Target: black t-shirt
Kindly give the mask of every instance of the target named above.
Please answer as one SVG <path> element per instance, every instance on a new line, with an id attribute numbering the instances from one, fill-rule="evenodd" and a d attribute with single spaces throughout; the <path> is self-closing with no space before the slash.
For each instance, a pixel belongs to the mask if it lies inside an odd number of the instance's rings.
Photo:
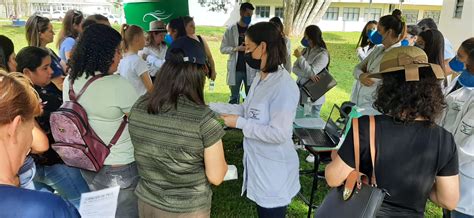
<path id="1" fill-rule="evenodd" d="M 425 205 L 434 182 L 436 176 L 452 176 L 458 174 L 458 156 L 453 136 L 440 126 L 429 126 L 427 121 L 417 121 L 410 123 L 403 123 L 395 121 L 392 117 L 385 115 L 375 116 L 376 124 L 376 142 L 377 148 L 376 171 L 377 186 L 386 190 L 391 196 L 386 196 L 378 215 L 399 216 L 423 216 Z M 368 116 L 364 116 L 359 119 L 360 151 L 361 156 L 360 171 L 370 177 L 372 173 L 369 142 L 369 121 Z M 351 128 L 338 153 L 341 158 L 345 163 L 354 168 L 354 158 L 353 135 Z"/>
<path id="2" fill-rule="evenodd" d="M 238 53 L 236 69 L 237 71 L 246 72 L 246 65 L 244 57 L 245 53 L 244 51 L 239 51 Z M 248 26 L 244 27 L 240 26 L 238 22 L 237 24 L 239 34 L 238 45 L 238 46 L 243 45 L 241 44 L 245 42 L 245 34 L 248 28 Z"/>
<path id="3" fill-rule="evenodd" d="M 44 110 L 42 115 L 36 118 L 39 125 L 46 134 L 49 140 L 50 145 L 54 143 L 54 139 L 51 132 L 50 125 L 49 121 L 51 113 L 57 111 L 62 104 L 62 91 L 57 88 L 53 83 L 51 83 L 44 87 L 34 86 L 35 90 L 39 93 L 40 98 L 41 98 L 44 105 Z M 62 163 L 62 161 L 58 154 L 50 147 L 46 152 L 40 155 L 32 155 L 32 156 L 37 164 L 46 165 L 53 165 L 58 163 Z"/>

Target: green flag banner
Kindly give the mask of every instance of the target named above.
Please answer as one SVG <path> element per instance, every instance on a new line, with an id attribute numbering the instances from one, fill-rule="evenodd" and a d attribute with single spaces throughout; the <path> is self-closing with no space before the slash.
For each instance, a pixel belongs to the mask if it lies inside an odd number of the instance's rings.
<path id="1" fill-rule="evenodd" d="M 161 20 L 167 23 L 172 19 L 176 18 L 176 17 L 189 15 L 188 0 L 124 0 L 124 8 L 125 16 L 127 24 L 131 24 L 138 25 L 148 32 L 149 26 L 149 22 L 156 20 Z"/>

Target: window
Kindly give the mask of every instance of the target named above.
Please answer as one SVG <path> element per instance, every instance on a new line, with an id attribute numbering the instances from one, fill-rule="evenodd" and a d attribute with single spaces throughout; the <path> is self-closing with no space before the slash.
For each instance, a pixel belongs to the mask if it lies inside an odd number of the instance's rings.
<path id="1" fill-rule="evenodd" d="M 365 13 L 364 15 L 365 21 L 377 20 L 378 21 L 381 16 L 381 8 L 365 8 Z"/>
<path id="2" fill-rule="evenodd" d="M 359 16 L 360 8 L 344 8 L 343 13 L 343 20 L 346 21 L 357 21 L 359 20 Z"/>
<path id="3" fill-rule="evenodd" d="M 269 18 L 270 16 L 270 6 L 256 6 L 256 17 L 259 18 Z"/>
<path id="4" fill-rule="evenodd" d="M 416 24 L 418 20 L 418 12 L 420 11 L 416 10 L 404 10 L 402 14 L 406 19 L 406 23 L 409 24 Z"/>
<path id="5" fill-rule="evenodd" d="M 338 18 L 339 8 L 335 7 L 329 7 L 323 17 L 323 20 L 338 20 Z"/>
<path id="6" fill-rule="evenodd" d="M 454 14 L 454 18 L 461 18 L 462 16 L 462 12 L 463 8 L 464 0 L 457 0 L 456 2 Z"/>
<path id="7" fill-rule="evenodd" d="M 281 7 L 276 7 L 275 10 L 275 16 L 280 18 L 284 18 L 284 9 Z"/>
<path id="8" fill-rule="evenodd" d="M 431 18 L 437 23 L 439 23 L 440 15 L 440 11 L 424 11 L 423 18 Z"/>

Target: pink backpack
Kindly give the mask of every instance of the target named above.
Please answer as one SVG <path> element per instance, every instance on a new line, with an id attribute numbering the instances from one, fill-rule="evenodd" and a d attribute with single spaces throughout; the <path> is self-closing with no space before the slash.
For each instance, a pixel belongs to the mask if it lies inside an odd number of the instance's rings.
<path id="1" fill-rule="evenodd" d="M 89 124 L 87 114 L 85 110 L 78 102 L 78 100 L 92 82 L 104 76 L 105 75 L 95 76 L 88 80 L 77 96 L 74 92 L 73 87 L 73 81 L 70 82 L 69 93 L 70 101 L 64 102 L 58 110 L 52 113 L 50 119 L 51 131 L 55 141 L 52 147 L 60 156 L 66 165 L 92 171 L 97 172 L 103 167 L 105 159 L 110 154 L 110 149 L 119 139 L 127 123 L 127 118 L 124 114 L 123 120 L 119 128 L 108 145 L 101 140 Z"/>

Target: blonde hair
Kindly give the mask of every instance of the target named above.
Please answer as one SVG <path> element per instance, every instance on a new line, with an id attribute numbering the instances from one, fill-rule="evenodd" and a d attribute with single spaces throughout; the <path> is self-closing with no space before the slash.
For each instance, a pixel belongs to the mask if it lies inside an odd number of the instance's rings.
<path id="1" fill-rule="evenodd" d="M 20 73 L 12 73 L 8 74 L 7 72 L 0 70 L 0 125 L 4 125 L 9 123 L 13 121 L 16 116 L 21 116 L 23 120 L 27 120 L 28 121 L 41 114 L 40 100 L 37 92 L 33 88 L 31 81 L 27 77 Z"/>
<path id="2" fill-rule="evenodd" d="M 144 34 L 144 32 L 142 28 L 136 25 L 133 25 L 123 24 L 121 28 L 122 42 L 122 47 L 123 51 L 126 51 L 129 47 L 135 37 L 140 34 Z"/>
<path id="3" fill-rule="evenodd" d="M 25 26 L 26 30 L 26 38 L 29 46 L 33 46 L 40 47 L 41 45 L 40 34 L 43 33 L 48 30 L 49 24 L 50 24 L 50 20 L 48 18 L 35 15 L 30 17 L 27 21 Z"/>

